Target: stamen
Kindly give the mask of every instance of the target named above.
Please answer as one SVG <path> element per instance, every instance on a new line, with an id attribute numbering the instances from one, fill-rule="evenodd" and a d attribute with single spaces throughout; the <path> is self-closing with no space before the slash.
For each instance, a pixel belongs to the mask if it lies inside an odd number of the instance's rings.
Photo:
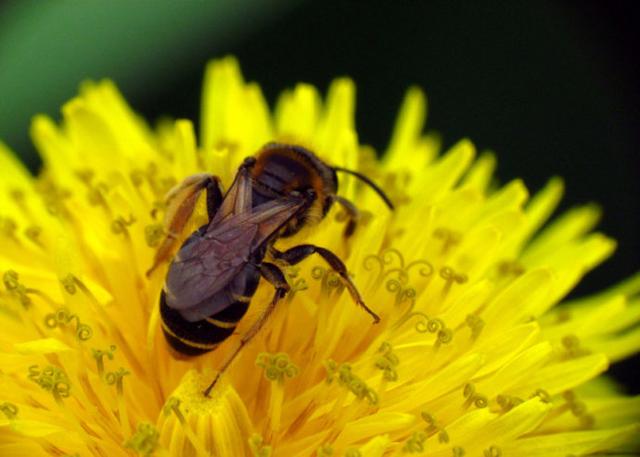
<path id="1" fill-rule="evenodd" d="M 105 373 L 104 378 L 105 382 L 109 385 L 116 385 L 117 398 L 118 404 L 119 420 L 122 426 L 128 429 L 130 425 L 129 424 L 127 405 L 124 398 L 123 391 L 123 377 L 130 374 L 130 372 L 121 367 L 117 371 Z"/>
<path id="2" fill-rule="evenodd" d="M 128 219 L 124 219 L 121 215 L 113 221 L 112 221 L 111 225 L 111 229 L 112 233 L 117 234 L 128 234 L 128 230 L 127 228 L 137 221 L 132 214 L 130 214 Z"/>
<path id="3" fill-rule="evenodd" d="M 571 334 L 569 335 L 565 335 L 561 340 L 562 345 L 565 349 L 567 358 L 576 358 L 591 354 L 591 351 L 581 347 L 580 339 L 575 335 Z"/>
<path id="4" fill-rule="evenodd" d="M 441 278 L 445 280 L 446 283 L 443 289 L 443 294 L 446 294 L 450 289 L 453 283 L 461 284 L 466 283 L 468 279 L 467 275 L 458 273 L 450 267 L 446 266 L 440 269 L 440 274 Z"/>
<path id="5" fill-rule="evenodd" d="M 500 457 L 503 455 L 501 449 L 497 446 L 493 445 L 483 451 L 483 456 L 486 457 Z"/>
<path id="6" fill-rule="evenodd" d="M 65 205 L 65 202 L 72 194 L 70 190 L 60 187 L 51 180 L 47 179 L 41 179 L 36 184 L 36 190 L 43 201 L 46 209 L 49 214 L 55 217 L 63 216 L 68 218 L 69 213 Z"/>
<path id="7" fill-rule="evenodd" d="M 589 414 L 586 404 L 582 401 L 578 400 L 574 392 L 572 391 L 565 391 L 563 395 L 572 414 L 578 419 L 580 423 L 583 428 L 592 428 L 595 424 L 595 417 L 591 414 Z"/>
<path id="8" fill-rule="evenodd" d="M 256 359 L 256 365 L 263 368 L 265 379 L 273 382 L 270 389 L 269 410 L 268 416 L 271 429 L 276 432 L 279 431 L 281 425 L 282 407 L 284 396 L 284 380 L 285 376 L 291 378 L 296 375 L 299 371 L 298 367 L 290 361 L 288 355 L 284 353 L 272 354 L 264 352 L 258 355 Z"/>
<path id="9" fill-rule="evenodd" d="M 556 324 L 559 324 L 567 322 L 571 320 L 572 316 L 571 317 L 571 312 L 567 309 L 559 309 L 556 315 Z"/>
<path id="10" fill-rule="evenodd" d="M 105 382 L 109 385 L 116 385 L 117 394 L 122 395 L 123 391 L 123 377 L 131 373 L 122 367 L 120 367 L 117 371 L 111 372 L 107 372 L 104 376 Z"/>
<path id="11" fill-rule="evenodd" d="M 18 289 L 20 285 L 19 280 L 18 282 L 19 277 L 18 273 L 12 270 L 9 270 L 4 273 L 3 278 L 3 282 L 5 286 L 6 290 L 10 292 Z"/>
<path id="12" fill-rule="evenodd" d="M 507 395 L 501 395 L 496 396 L 496 400 L 500 407 L 502 408 L 503 412 L 507 412 L 524 402 L 521 398 L 513 396 Z"/>
<path id="13" fill-rule="evenodd" d="M 331 384 L 336 377 L 339 384 L 347 388 L 360 400 L 366 399 L 370 405 L 377 405 L 379 400 L 377 393 L 372 389 L 359 377 L 352 373 L 350 364 L 343 363 L 339 365 L 334 361 L 330 359 L 325 362 L 325 367 L 327 371 L 327 383 Z"/>
<path id="14" fill-rule="evenodd" d="M 9 191 L 10 196 L 20 208 L 22 211 L 27 212 L 27 207 L 25 204 L 25 194 L 23 190 L 22 189 L 14 188 Z"/>
<path id="15" fill-rule="evenodd" d="M 462 238 L 462 233 L 446 228 L 442 227 L 436 229 L 433 234 L 434 238 L 438 239 L 443 240 L 441 255 L 445 255 L 453 246 L 457 245 L 461 242 Z"/>
<path id="16" fill-rule="evenodd" d="M 270 457 L 272 453 L 272 448 L 268 445 L 264 445 L 263 438 L 258 434 L 253 434 L 248 440 L 250 448 L 254 457 Z"/>
<path id="17" fill-rule="evenodd" d="M 394 248 L 388 248 L 381 253 L 367 256 L 363 262 L 363 267 L 368 271 L 372 271 L 375 266 L 378 270 L 378 275 L 374 284 L 381 284 L 383 276 L 387 275 L 388 272 L 386 268 L 394 263 L 394 258 L 398 259 L 400 266 L 399 270 L 404 271 L 404 267 L 405 263 L 404 258 L 401 252 Z"/>
<path id="18" fill-rule="evenodd" d="M 437 421 L 434 416 L 433 416 L 429 413 L 425 411 L 421 411 L 421 418 L 426 422 L 427 426 L 426 431 L 429 432 L 438 430 L 440 427 Z"/>
<path id="19" fill-rule="evenodd" d="M 345 452 L 345 457 L 362 457 L 362 454 L 359 449 L 355 448 L 348 448 Z"/>
<path id="20" fill-rule="evenodd" d="M 411 180 L 411 175 L 407 173 L 393 172 L 387 174 L 384 177 L 381 187 L 385 189 L 385 192 L 390 200 L 393 202 L 396 207 L 409 203 L 412 199 L 406 191 L 407 187 Z M 374 173 L 367 173 L 368 177 L 376 174 Z M 380 182 L 380 179 L 376 180 Z"/>
<path id="21" fill-rule="evenodd" d="M 145 226 L 145 238 L 146 242 L 149 247 L 155 247 L 159 245 L 163 238 L 165 234 L 163 224 L 159 223 L 154 223 Z"/>
<path id="22" fill-rule="evenodd" d="M 304 278 L 298 277 L 300 269 L 299 267 L 290 267 L 285 270 L 285 274 L 287 281 L 290 286 L 290 290 L 286 297 L 288 301 L 292 301 L 296 293 L 300 291 L 307 290 L 308 288 L 307 282 Z"/>
<path id="23" fill-rule="evenodd" d="M 61 404 L 63 398 L 68 398 L 70 395 L 70 383 L 66 373 L 59 368 L 51 365 L 47 366 L 42 370 L 39 365 L 31 365 L 29 368 L 28 378 L 37 384 L 43 389 L 52 393 L 57 403 Z"/>
<path id="24" fill-rule="evenodd" d="M 90 169 L 86 168 L 88 169 L 80 169 L 75 171 L 75 174 L 77 178 L 81 180 L 84 184 L 89 185 L 90 185 L 92 181 L 95 174 L 94 170 Z"/>
<path id="25" fill-rule="evenodd" d="M 478 316 L 473 314 L 468 314 L 465 320 L 466 325 L 471 329 L 471 339 L 476 340 L 482 331 L 485 325 L 485 321 Z"/>
<path id="26" fill-rule="evenodd" d="M 40 239 L 40 235 L 42 234 L 42 227 L 41 227 L 33 225 L 28 227 L 24 230 L 24 235 L 29 239 L 35 244 L 41 247 L 45 247 Z"/>
<path id="27" fill-rule="evenodd" d="M 470 383 L 466 383 L 463 389 L 463 395 L 466 400 L 463 405 L 464 408 L 468 408 L 472 404 L 478 408 L 485 408 L 488 404 L 488 400 L 486 396 L 477 393 L 474 385 Z"/>
<path id="28" fill-rule="evenodd" d="M 102 206 L 108 209 L 107 201 L 105 195 L 108 193 L 109 189 L 106 183 L 101 182 L 96 185 L 90 185 L 87 194 L 87 200 L 91 206 Z"/>
<path id="29" fill-rule="evenodd" d="M 424 444 L 427 438 L 427 434 L 421 431 L 415 431 L 411 436 L 405 443 L 403 450 L 404 452 L 413 453 L 419 453 L 424 452 Z"/>
<path id="30" fill-rule="evenodd" d="M 406 300 L 410 300 L 415 301 L 417 294 L 416 289 L 412 287 L 406 286 L 399 280 L 395 279 L 390 279 L 386 281 L 385 286 L 386 290 L 395 295 L 395 303 L 397 307 L 399 305 Z"/>
<path id="31" fill-rule="evenodd" d="M 454 446 L 452 449 L 452 453 L 453 457 L 464 457 L 465 453 L 465 451 L 462 447 L 458 446 Z"/>
<path id="32" fill-rule="evenodd" d="M 378 351 L 378 355 L 375 360 L 375 366 L 383 371 L 383 376 L 386 381 L 397 381 L 398 377 L 395 367 L 399 364 L 399 360 L 397 356 L 393 351 L 392 345 L 388 342 L 383 342 Z"/>
<path id="33" fill-rule="evenodd" d="M 385 268 L 385 264 L 382 256 L 378 255 L 368 255 L 363 261 L 363 268 L 367 271 L 372 271 L 375 266 L 378 270 L 378 274 L 374 284 L 380 284 Z"/>
<path id="34" fill-rule="evenodd" d="M 107 184 L 103 182 L 94 183 L 95 171 L 91 169 L 80 169 L 75 172 L 76 176 L 80 179 L 87 188 L 87 199 L 90 205 L 95 206 L 99 205 L 108 208 L 104 194 L 105 194 L 109 191 Z"/>
<path id="35" fill-rule="evenodd" d="M 113 360 L 116 347 L 115 345 L 111 345 L 109 349 L 105 351 L 97 349 L 92 349 L 92 354 L 96 361 L 98 373 L 101 379 L 104 375 L 104 363 L 103 359 L 105 355 L 109 360 Z"/>
<path id="36" fill-rule="evenodd" d="M 265 352 L 258 354 L 256 361 L 256 365 L 264 369 L 264 375 L 267 380 L 272 381 L 284 382 L 285 376 L 289 378 L 296 376 L 299 372 L 299 368 L 294 363 L 290 361 L 289 356 L 285 353 L 270 354 Z"/>
<path id="37" fill-rule="evenodd" d="M 157 163 L 153 162 L 149 162 L 147 169 L 143 174 L 153 192 L 158 196 L 164 196 L 176 183 L 175 178 L 170 176 L 160 177 L 159 176 L 158 172 L 160 168 Z"/>
<path id="38" fill-rule="evenodd" d="M 17 415 L 19 411 L 18 407 L 14 404 L 9 402 L 4 402 L 0 404 L 0 411 L 5 415 L 8 420 L 13 420 Z"/>
<path id="39" fill-rule="evenodd" d="M 318 448 L 316 453 L 317 457 L 329 457 L 333 456 L 334 452 L 333 448 L 329 445 L 327 444 L 323 444 Z"/>
<path id="40" fill-rule="evenodd" d="M 27 295 L 30 290 L 25 286 L 19 282 L 19 277 L 18 273 L 12 270 L 9 270 L 4 273 L 3 278 L 4 285 L 7 291 L 12 295 L 18 298 L 21 304 L 25 309 L 29 307 L 32 303 L 31 298 Z"/>
<path id="41" fill-rule="evenodd" d="M 504 277 L 511 276 L 516 277 L 520 276 L 526 272 L 526 269 L 520 263 L 515 260 L 511 261 L 504 261 L 497 264 L 497 271 L 500 276 Z"/>
<path id="42" fill-rule="evenodd" d="M 425 429 L 425 433 L 429 436 L 437 433 L 439 443 L 444 444 L 448 443 L 450 440 L 448 433 L 437 421 L 434 416 L 425 411 L 421 411 L 421 418 L 426 422 L 427 426 Z"/>
<path id="43" fill-rule="evenodd" d="M 539 388 L 532 394 L 530 398 L 537 397 L 543 402 L 546 403 L 551 403 L 551 397 L 547 391 L 543 389 Z"/>
<path id="44" fill-rule="evenodd" d="M 453 338 L 453 331 L 445 326 L 445 322 L 438 318 L 431 318 L 424 313 L 419 311 L 410 313 L 406 318 L 403 318 L 401 323 L 415 316 L 421 318 L 415 323 L 415 328 L 418 333 L 433 333 L 437 334 L 437 337 L 435 346 L 438 347 L 442 344 L 449 344 Z"/>
<path id="45" fill-rule="evenodd" d="M 47 314 L 44 319 L 44 324 L 49 328 L 53 329 L 57 327 L 63 327 L 75 320 L 76 326 L 76 338 L 80 341 L 88 341 L 93 335 L 93 331 L 91 327 L 81 322 L 79 317 L 75 314 L 71 314 L 69 310 L 65 308 L 59 308 L 56 312 Z"/>
<path id="46" fill-rule="evenodd" d="M 132 449 L 139 454 L 143 456 L 151 456 L 157 448 L 160 435 L 156 429 L 151 423 L 143 422 L 138 424 L 136 432 L 124 443 L 125 447 Z"/>
<path id="47" fill-rule="evenodd" d="M 321 281 L 321 291 L 327 295 L 334 293 L 338 295 L 344 290 L 345 286 L 339 275 L 331 269 L 328 269 L 321 266 L 316 266 L 312 268 L 311 274 L 312 278 Z"/>
<path id="48" fill-rule="evenodd" d="M 129 176 L 130 180 L 134 187 L 138 188 L 144 183 L 145 175 L 143 171 L 139 169 L 134 169 L 130 172 Z"/>
<path id="49" fill-rule="evenodd" d="M 423 267 L 418 270 L 418 274 L 422 277 L 426 278 L 432 275 L 434 271 L 434 268 L 431 263 L 423 259 L 419 259 L 411 262 L 407 265 L 405 271 L 410 272 L 414 267 L 421 266 Z"/>
<path id="50" fill-rule="evenodd" d="M 403 254 L 398 250 L 394 248 L 388 248 L 381 253 L 383 262 L 386 265 L 390 265 L 393 263 L 393 259 L 395 256 L 398 260 L 401 269 L 404 269 L 405 262 Z"/>
<path id="51" fill-rule="evenodd" d="M 7 217 L 5 218 L 0 218 L 0 231 L 5 237 L 13 239 L 15 241 L 17 241 L 16 235 L 17 227 L 17 223 L 12 219 Z"/>
<path id="52" fill-rule="evenodd" d="M 76 281 L 75 277 L 71 274 L 68 274 L 68 275 L 60 280 L 66 292 L 70 294 L 70 295 L 74 295 L 75 294 L 77 290 L 76 285 Z"/>
<path id="53" fill-rule="evenodd" d="M 200 440 L 195 434 L 189 425 L 180 409 L 181 400 L 176 397 L 169 397 L 163 408 L 164 415 L 167 416 L 173 413 L 181 425 L 186 436 L 196 451 L 198 455 L 208 455 L 204 446 Z"/>
<path id="54" fill-rule="evenodd" d="M 165 212 L 167 208 L 167 203 L 163 200 L 156 200 L 158 201 L 154 201 L 151 205 L 152 208 L 150 212 L 150 216 L 155 220 L 157 219 L 159 214 Z"/>

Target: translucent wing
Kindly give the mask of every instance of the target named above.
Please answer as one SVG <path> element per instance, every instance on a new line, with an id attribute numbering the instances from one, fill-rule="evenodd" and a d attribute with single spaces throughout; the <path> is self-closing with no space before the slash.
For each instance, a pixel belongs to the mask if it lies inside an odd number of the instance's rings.
<path id="1" fill-rule="evenodd" d="M 234 210 L 223 216 L 216 222 L 217 217 L 205 230 L 195 233 L 178 252 L 169 270 L 166 281 L 165 290 L 168 306 L 178 310 L 186 310 L 199 305 L 226 287 L 230 282 L 248 263 L 253 252 L 307 204 L 303 197 L 285 197 L 262 204 L 248 211 L 243 210 L 237 214 Z M 210 315 L 220 311 L 228 306 L 228 302 L 221 302 L 220 306 L 208 309 Z"/>

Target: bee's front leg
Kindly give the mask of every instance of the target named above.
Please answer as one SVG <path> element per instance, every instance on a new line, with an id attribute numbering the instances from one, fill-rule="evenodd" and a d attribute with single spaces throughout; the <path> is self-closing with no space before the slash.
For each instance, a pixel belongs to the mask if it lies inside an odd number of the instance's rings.
<path id="1" fill-rule="evenodd" d="M 203 190 L 206 190 L 207 208 L 209 220 L 213 218 L 219 207 L 223 198 L 219 178 L 210 174 L 203 173 L 187 177 L 184 181 L 170 190 L 166 197 L 166 203 L 167 207 L 164 219 L 166 235 L 155 255 L 153 264 L 146 274 L 148 278 L 156 268 L 171 257 L 178 239 L 194 211 L 197 201 Z"/>
<path id="2" fill-rule="evenodd" d="M 368 313 L 374 319 L 374 323 L 380 322 L 380 317 L 365 304 L 359 292 L 349 276 L 345 265 L 339 257 L 332 252 L 325 248 L 309 244 L 302 244 L 304 245 L 295 246 L 283 252 L 281 252 L 271 246 L 270 253 L 273 258 L 281 261 L 289 265 L 295 265 L 314 253 L 320 255 L 327 263 L 341 278 L 354 301 Z"/>

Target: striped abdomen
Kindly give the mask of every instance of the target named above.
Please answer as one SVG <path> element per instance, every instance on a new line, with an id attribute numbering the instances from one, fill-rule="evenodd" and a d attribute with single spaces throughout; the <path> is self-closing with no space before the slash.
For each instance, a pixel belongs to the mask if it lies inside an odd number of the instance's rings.
<path id="1" fill-rule="evenodd" d="M 212 351 L 221 343 L 232 334 L 238 323 L 246 313 L 251 298 L 255 292 L 260 278 L 258 271 L 249 263 L 245 268 L 231 284 L 209 299 L 213 301 L 228 300 L 229 304 L 221 311 L 213 314 L 205 319 L 191 322 L 183 318 L 179 311 L 171 308 L 167 305 L 165 292 L 163 289 L 160 300 L 160 310 L 163 332 L 168 343 L 176 351 L 185 356 L 196 356 Z"/>

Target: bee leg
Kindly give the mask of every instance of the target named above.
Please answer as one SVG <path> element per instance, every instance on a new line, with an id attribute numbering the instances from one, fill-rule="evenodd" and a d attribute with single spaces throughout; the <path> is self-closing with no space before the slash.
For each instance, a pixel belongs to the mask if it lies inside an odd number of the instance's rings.
<path id="1" fill-rule="evenodd" d="M 259 267 L 260 273 L 265 279 L 275 287 L 275 294 L 270 303 L 251 327 L 242 337 L 238 345 L 224 363 L 213 381 L 203 393 L 207 397 L 217 382 L 219 378 L 227 369 L 240 352 L 243 347 L 258 333 L 274 310 L 277 303 L 287 294 L 290 289 L 289 285 L 286 281 L 284 274 L 277 266 L 271 263 L 263 262 Z"/>
<path id="2" fill-rule="evenodd" d="M 187 177 L 184 181 L 170 190 L 166 198 L 167 208 L 165 218 L 166 236 L 156 252 L 153 264 L 146 274 L 148 278 L 156 268 L 171 257 L 178 238 L 182 232 L 194 210 L 199 197 L 204 189 L 206 190 L 208 218 L 210 219 L 215 215 L 222 200 L 222 193 L 219 178 L 209 174 L 203 173 Z"/>
<path id="3" fill-rule="evenodd" d="M 340 204 L 347 214 L 348 220 L 343 233 L 344 238 L 349 238 L 354 232 L 361 217 L 361 213 L 354 204 L 350 201 L 338 195 L 333 195 L 333 200 Z"/>
<path id="4" fill-rule="evenodd" d="M 375 323 L 380 322 L 380 317 L 365 304 L 357 289 L 349 277 L 345 264 L 334 253 L 324 248 L 309 244 L 298 245 L 283 252 L 281 252 L 272 247 L 270 252 L 275 259 L 280 260 L 290 265 L 295 265 L 314 253 L 319 254 L 328 264 L 343 280 L 354 301 L 373 317 Z"/>

